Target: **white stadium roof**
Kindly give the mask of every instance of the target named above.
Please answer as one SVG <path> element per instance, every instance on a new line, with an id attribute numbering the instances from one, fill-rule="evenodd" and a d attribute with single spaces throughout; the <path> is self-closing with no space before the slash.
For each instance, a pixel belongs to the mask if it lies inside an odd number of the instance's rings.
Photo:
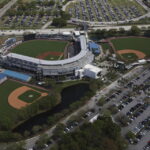
<path id="1" fill-rule="evenodd" d="M 44 60 L 31 57 L 18 54 L 12 53 L 8 53 L 10 54 L 6 55 L 12 58 L 20 59 L 26 61 L 32 62 L 36 64 L 43 65 L 62 65 L 71 63 L 75 61 L 77 61 L 86 55 L 88 51 L 87 46 L 86 40 L 85 36 L 80 36 L 79 39 L 80 39 L 81 49 L 80 53 L 75 56 L 74 57 L 62 60 L 58 60 L 54 61 Z"/>

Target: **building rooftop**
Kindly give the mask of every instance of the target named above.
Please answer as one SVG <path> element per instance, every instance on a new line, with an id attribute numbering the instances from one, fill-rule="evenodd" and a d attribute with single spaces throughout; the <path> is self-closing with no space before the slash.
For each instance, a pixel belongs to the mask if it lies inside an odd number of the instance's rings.
<path id="1" fill-rule="evenodd" d="M 94 72 L 98 72 L 97 73 L 101 71 L 102 71 L 102 69 L 98 67 L 94 66 L 90 64 L 86 64 L 88 65 L 85 65 L 84 69 L 88 69 Z"/>
<path id="2" fill-rule="evenodd" d="M 0 73 L 0 80 L 6 77 L 6 75 L 2 73 Z"/>
<path id="3" fill-rule="evenodd" d="M 89 45 L 89 49 L 92 51 L 94 52 L 92 53 L 100 53 L 100 49 L 99 45 L 94 42 L 91 42 L 91 40 L 88 44 Z"/>

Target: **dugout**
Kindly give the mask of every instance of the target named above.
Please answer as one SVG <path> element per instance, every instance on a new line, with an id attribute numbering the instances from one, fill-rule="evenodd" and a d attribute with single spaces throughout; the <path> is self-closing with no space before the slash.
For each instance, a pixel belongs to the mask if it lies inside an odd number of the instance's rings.
<path id="1" fill-rule="evenodd" d="M 36 38 L 36 34 L 27 34 L 23 36 L 24 41 L 33 40 Z"/>

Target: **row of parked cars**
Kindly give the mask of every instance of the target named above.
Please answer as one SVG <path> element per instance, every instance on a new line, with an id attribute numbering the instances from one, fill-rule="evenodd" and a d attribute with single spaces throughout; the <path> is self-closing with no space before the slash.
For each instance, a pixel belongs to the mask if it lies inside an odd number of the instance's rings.
<path id="1" fill-rule="evenodd" d="M 81 121 L 72 121 L 67 123 L 65 129 L 64 128 L 64 133 L 67 133 L 73 131 L 76 127 L 80 126 L 83 122 L 82 120 L 88 119 L 90 117 L 92 117 L 90 116 L 94 113 L 94 109 L 92 110 L 90 110 L 86 112 L 82 115 Z"/>
<path id="2" fill-rule="evenodd" d="M 128 140 L 130 144 L 137 144 L 150 130 L 150 116 L 147 117 L 147 118 L 140 122 L 139 123 L 132 131 L 132 132 L 135 136 L 136 137 L 131 139 L 130 137 Z M 145 148 L 145 147 L 143 149 L 147 150 Z"/>
<path id="3" fill-rule="evenodd" d="M 134 2 L 129 1 L 128 3 L 124 2 L 121 2 L 121 4 L 117 3 L 112 3 L 111 1 L 107 0 L 87 0 L 83 1 L 80 1 L 74 4 L 74 3 L 69 6 L 71 7 L 68 7 L 68 12 L 74 17 L 80 19 L 92 21 L 106 22 L 115 21 L 120 21 L 129 20 L 140 16 L 143 15 L 144 12 L 141 8 L 140 10 L 140 6 L 133 4 Z"/>
<path id="4" fill-rule="evenodd" d="M 131 122 L 132 121 L 134 120 L 142 114 L 149 106 L 149 104 L 147 103 L 139 103 L 137 104 L 130 109 L 126 114 Z"/>
<path id="5" fill-rule="evenodd" d="M 150 141 L 146 142 L 148 143 L 143 147 L 143 150 L 149 150 L 150 148 Z"/>
<path id="6" fill-rule="evenodd" d="M 4 17 L 3 21 L 1 22 L 2 24 L 2 26 L 11 27 L 11 26 L 22 27 L 31 27 L 36 26 L 43 25 L 52 18 L 50 17 L 52 16 L 46 16 L 48 15 L 42 16 L 38 15 L 34 16 L 28 15 L 22 15 L 18 16 L 8 16 Z"/>

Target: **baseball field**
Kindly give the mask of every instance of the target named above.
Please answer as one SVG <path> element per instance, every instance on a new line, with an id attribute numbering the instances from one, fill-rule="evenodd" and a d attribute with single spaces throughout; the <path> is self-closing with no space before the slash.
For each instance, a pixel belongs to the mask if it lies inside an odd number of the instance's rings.
<path id="1" fill-rule="evenodd" d="M 48 92 L 43 89 L 42 89 L 35 87 L 29 86 L 20 82 L 19 82 L 12 80 L 9 79 L 0 85 L 0 91 L 1 95 L 0 104 L 0 123 L 3 121 L 3 123 L 7 120 L 5 119 L 11 120 L 12 118 L 14 122 L 15 119 L 17 119 L 18 114 L 20 111 L 20 109 L 24 108 L 33 103 L 37 101 L 37 100 L 41 100 L 48 96 Z M 2 120 L 6 120 L 4 121 Z"/>
<path id="2" fill-rule="evenodd" d="M 28 41 L 21 43 L 23 44 L 18 45 L 14 48 L 13 48 L 11 52 L 23 55 L 32 57 L 46 60 L 56 60 L 63 59 L 64 57 L 64 52 L 67 47 L 68 43 L 67 41 L 58 41 L 42 40 L 30 40 L 32 41 Z"/>
<path id="3" fill-rule="evenodd" d="M 138 59 L 142 59 L 146 57 L 150 57 L 150 38 L 138 37 L 126 37 L 124 38 L 114 38 L 110 40 L 110 44 L 116 53 L 117 54 L 123 59 L 127 61 L 133 61 Z"/>

